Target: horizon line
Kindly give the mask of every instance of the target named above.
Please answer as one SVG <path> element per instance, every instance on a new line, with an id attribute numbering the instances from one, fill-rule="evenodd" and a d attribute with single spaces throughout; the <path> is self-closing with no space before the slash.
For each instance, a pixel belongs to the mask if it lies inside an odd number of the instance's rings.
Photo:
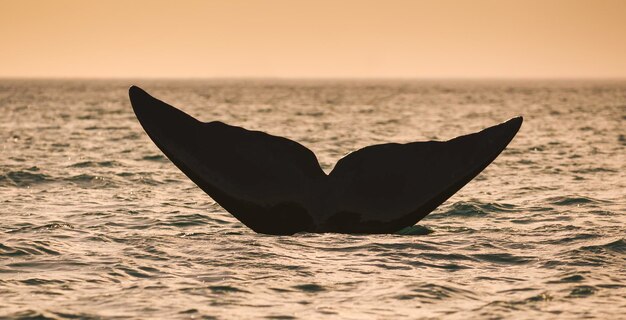
<path id="1" fill-rule="evenodd" d="M 113 76 L 109 77 L 105 76 L 0 76 L 0 80 L 105 80 L 136 80 L 161 81 L 165 80 L 178 81 L 210 80 L 225 81 L 240 81 L 244 80 L 261 81 L 368 81 L 378 81 L 382 80 L 387 81 L 626 81 L 626 76 L 612 77 L 587 76 L 581 77 L 544 77 L 540 76 L 534 77 L 518 77 L 514 76 L 508 77 L 493 76 L 483 77 L 459 76 L 451 77 L 391 77 L 387 76 L 373 77 L 365 77 L 331 76 L 327 77 L 313 76 L 296 77 L 274 76 L 165 76 L 161 77 L 147 76 Z"/>

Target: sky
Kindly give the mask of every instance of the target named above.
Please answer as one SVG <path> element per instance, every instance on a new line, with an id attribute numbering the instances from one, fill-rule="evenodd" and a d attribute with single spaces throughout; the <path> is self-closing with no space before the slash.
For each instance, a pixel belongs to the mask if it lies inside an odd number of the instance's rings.
<path id="1" fill-rule="evenodd" d="M 0 0 L 0 77 L 173 78 L 237 78 L 241 77 L 282 78 L 626 78 L 626 0 L 432 0 L 314 0 L 233 0 L 211 1 L 114 0 L 98 1 L 66 0 L 43 1 L 33 0 Z"/>

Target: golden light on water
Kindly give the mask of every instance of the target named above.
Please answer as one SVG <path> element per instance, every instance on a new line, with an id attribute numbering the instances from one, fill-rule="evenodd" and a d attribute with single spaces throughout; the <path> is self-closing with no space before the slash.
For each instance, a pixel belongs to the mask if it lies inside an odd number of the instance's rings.
<path id="1" fill-rule="evenodd" d="M 154 318 L 159 319 L 402 319 L 406 318 L 615 319 L 626 313 L 626 239 L 624 235 L 626 200 L 626 0 L 266 0 L 172 1 L 0 0 L 0 303 L 0 319 Z M 415 210 L 412 202 L 434 204 L 438 185 L 450 190 L 450 179 L 466 176 L 447 160 L 475 162 L 479 149 L 445 153 L 440 159 L 431 155 L 445 151 L 440 143 L 412 144 L 429 147 L 408 156 L 395 152 L 400 145 L 386 145 L 391 161 L 369 161 L 355 151 L 372 145 L 448 139 L 478 131 L 519 115 L 525 117 L 521 130 L 491 165 L 416 225 L 385 234 L 356 234 L 301 232 L 289 237 L 259 234 L 232 215 L 232 203 L 242 200 L 251 220 L 273 231 L 312 214 L 342 224 L 384 226 L 394 211 Z M 290 151 L 298 148 L 295 142 L 282 149 L 261 140 L 229 139 L 229 131 L 207 131 L 213 120 L 296 140 L 316 155 Z M 330 177 L 340 185 L 321 184 L 299 168 L 306 158 L 329 174 L 340 163 L 351 168 L 345 156 L 365 163 L 349 173 Z M 150 109 L 160 113 L 159 103 L 138 95 L 137 86 L 208 124 L 200 124 L 171 111 L 155 122 Z M 213 184 L 225 190 L 219 201 L 210 197 Z M 197 185 L 188 177 L 207 175 L 208 179 Z M 430 174 L 412 176 L 413 167 Z M 155 145 L 154 136 L 170 149 Z M 266 204 L 253 211 L 255 200 Z M 406 203 L 398 196 L 410 192 Z M 129 94 L 140 104 L 132 107 Z M 476 144 L 492 144 L 490 137 Z M 222 79 L 249 77 L 273 79 Z M 379 214 L 362 215 L 376 209 Z"/>
<path id="2" fill-rule="evenodd" d="M 483 78 L 525 78 L 626 77 L 626 1 L 600 0 L 501 1 L 489 0 L 467 1 L 293 1 L 283 0 L 261 1 L 87 1 L 68 0 L 50 1 L 2 1 L 0 5 L 0 77 L 332 77 Z"/>

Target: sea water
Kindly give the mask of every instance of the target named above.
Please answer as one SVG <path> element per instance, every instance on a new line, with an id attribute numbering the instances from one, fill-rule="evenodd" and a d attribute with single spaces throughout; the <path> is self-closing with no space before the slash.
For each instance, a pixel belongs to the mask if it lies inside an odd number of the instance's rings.
<path id="1" fill-rule="evenodd" d="M 136 80 L 0 80 L 0 317 L 23 319 L 89 318 L 290 319 L 442 318 L 451 319 L 625 318 L 626 310 L 626 81 L 437 81 L 205 80 L 172 81 Z M 258 235 L 240 223 L 182 174 L 151 142 L 134 116 L 126 93 L 130 84 L 139 85 L 157 97 L 204 121 L 216 120 L 293 139 L 314 151 L 326 173 L 347 153 L 372 144 L 453 139 L 523 114 L 525 122 L 512 143 L 487 169 L 415 227 L 385 235 L 303 234 L 280 236 Z"/>

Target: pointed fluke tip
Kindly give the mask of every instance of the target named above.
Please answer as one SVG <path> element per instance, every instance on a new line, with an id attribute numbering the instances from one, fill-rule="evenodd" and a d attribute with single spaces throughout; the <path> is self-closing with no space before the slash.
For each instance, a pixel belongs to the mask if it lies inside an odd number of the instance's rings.
<path id="1" fill-rule="evenodd" d="M 152 96 L 138 86 L 132 85 L 129 89 L 129 96 L 132 108 L 137 116 L 139 117 L 141 112 L 145 110 L 147 105 L 152 105 Z"/>
<path id="2" fill-rule="evenodd" d="M 518 130 L 520 128 L 523 122 L 523 116 L 518 116 L 506 121 L 512 125 L 516 126 Z"/>
<path id="3" fill-rule="evenodd" d="M 523 117 L 521 116 L 517 116 L 501 123 L 493 127 L 509 128 L 509 130 L 512 130 L 515 134 L 519 130 L 523 122 Z"/>
<path id="4" fill-rule="evenodd" d="M 131 85 L 129 89 L 129 95 L 131 99 L 135 97 L 137 97 L 141 95 L 147 95 L 147 93 L 142 89 L 137 86 L 133 85 Z"/>
<path id="5" fill-rule="evenodd" d="M 129 88 L 129 96 L 131 103 L 134 109 L 139 108 L 143 108 L 143 106 L 147 105 L 149 101 L 150 103 L 154 98 L 144 90 L 137 86 L 133 85 Z"/>

